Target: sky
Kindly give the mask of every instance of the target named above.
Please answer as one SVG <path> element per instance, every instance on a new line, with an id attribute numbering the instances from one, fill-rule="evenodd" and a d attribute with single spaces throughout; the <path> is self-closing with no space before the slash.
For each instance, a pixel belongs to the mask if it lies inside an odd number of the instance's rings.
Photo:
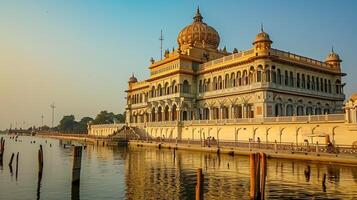
<path id="1" fill-rule="evenodd" d="M 176 38 L 181 29 L 191 23 L 197 6 L 199 6 L 205 22 L 217 30 L 221 38 L 220 48 L 244 50 L 252 48 L 251 42 L 259 31 L 261 22 L 273 41 L 273 47 L 323 61 L 333 46 L 343 61 L 342 70 L 348 75 L 342 79 L 346 83 L 345 92 L 347 98 L 357 90 L 357 55 L 357 1 L 334 0 L 294 1 L 278 0 L 262 1 L 252 0 L 246 1 L 230 0 L 220 1 L 212 0 L 148 1 L 118 0 L 114 1 L 90 0 L 62 1 L 50 0 L 0 0 L 0 130 L 12 127 L 24 127 L 41 125 L 41 115 L 44 115 L 44 124 L 51 125 L 51 111 L 50 104 L 55 103 L 55 125 L 65 115 L 74 114 L 78 121 L 85 116 L 93 117 L 103 109 L 120 114 L 125 110 L 125 91 L 128 79 L 133 72 L 140 81 L 149 77 L 149 58 L 160 59 L 160 30 L 163 30 L 164 39 L 163 43 L 164 49 L 177 47 Z"/>

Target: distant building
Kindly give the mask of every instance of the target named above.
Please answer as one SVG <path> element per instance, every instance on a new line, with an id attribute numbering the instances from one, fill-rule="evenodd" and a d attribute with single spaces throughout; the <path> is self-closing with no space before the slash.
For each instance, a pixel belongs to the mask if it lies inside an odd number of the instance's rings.
<path id="1" fill-rule="evenodd" d="M 99 124 L 97 125 L 89 124 L 87 130 L 88 128 L 88 134 L 91 135 L 96 136 L 105 137 L 115 134 L 113 133 L 117 133 L 120 129 L 122 129 L 125 124 L 117 124 L 113 123 L 115 124 Z"/>

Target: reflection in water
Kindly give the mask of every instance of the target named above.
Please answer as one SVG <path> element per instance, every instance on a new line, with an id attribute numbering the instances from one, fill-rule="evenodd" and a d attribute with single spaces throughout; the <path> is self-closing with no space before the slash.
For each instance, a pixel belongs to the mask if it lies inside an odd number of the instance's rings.
<path id="1" fill-rule="evenodd" d="M 71 199 L 74 200 L 78 200 L 80 199 L 80 195 L 79 191 L 80 193 L 80 188 L 79 184 L 76 184 L 72 183 L 71 192 Z"/>
<path id="2" fill-rule="evenodd" d="M 38 174 L 37 189 L 37 200 L 41 199 L 40 198 L 41 189 L 42 175 L 42 171 L 39 170 Z"/>
<path id="3" fill-rule="evenodd" d="M 22 165 L 18 170 L 21 178 L 17 181 L 6 168 L 0 170 L 0 189 L 1 199 L 50 199 L 54 196 L 58 199 L 131 199 L 139 200 L 144 199 L 194 199 L 197 180 L 196 175 L 197 168 L 201 168 L 204 176 L 203 193 L 204 199 L 249 199 L 250 181 L 249 158 L 242 156 L 234 156 L 183 151 L 172 149 L 156 149 L 141 147 L 104 147 L 90 144 L 83 150 L 80 187 L 71 185 L 72 151 L 67 141 L 46 140 L 30 137 L 22 137 L 23 143 L 19 144 L 14 141 L 9 141 L 4 157 L 4 162 L 8 163 L 11 156 L 10 152 L 20 151 L 19 161 Z M 279 199 L 283 197 L 287 199 L 350 199 L 357 198 L 355 188 L 357 188 L 357 168 L 351 166 L 329 165 L 298 161 L 268 159 L 265 194 L 266 199 Z M 39 144 L 43 144 L 44 152 L 44 170 L 43 174 L 38 173 L 37 153 Z M 30 139 L 37 142 L 30 143 Z"/>
<path id="4" fill-rule="evenodd" d="M 195 193 L 196 179 L 195 169 L 202 168 L 205 176 L 204 183 L 204 197 L 207 199 L 230 199 L 234 198 L 243 199 L 249 199 L 249 162 L 247 157 L 210 154 L 194 152 L 140 148 L 129 148 L 125 165 L 126 173 L 126 197 L 129 199 L 144 199 L 149 196 L 153 199 L 180 199 L 193 198 Z M 267 167 L 267 178 L 265 195 L 267 199 L 276 199 L 282 196 L 292 199 L 310 199 L 313 197 L 327 199 L 331 198 L 335 199 L 356 197 L 355 191 L 350 187 L 343 187 L 351 184 L 351 172 L 355 172 L 357 168 L 351 167 L 346 167 L 335 165 L 327 165 L 311 163 L 307 164 L 305 162 L 269 159 Z M 341 168 L 345 169 L 344 173 L 345 179 L 344 186 L 336 184 L 339 181 L 331 182 L 325 182 L 326 175 L 340 178 Z M 302 174 L 304 178 L 299 178 Z"/>

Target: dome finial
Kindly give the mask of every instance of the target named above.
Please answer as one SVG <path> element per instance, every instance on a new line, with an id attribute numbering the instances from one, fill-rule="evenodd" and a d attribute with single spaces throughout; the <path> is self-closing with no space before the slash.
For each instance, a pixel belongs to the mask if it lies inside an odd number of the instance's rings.
<path id="1" fill-rule="evenodd" d="M 195 23 L 196 22 L 202 22 L 203 17 L 201 15 L 200 10 L 198 5 L 195 16 L 193 18 Z"/>
<path id="2" fill-rule="evenodd" d="M 332 53 L 334 53 L 334 49 L 332 44 L 331 52 L 332 50 Z"/>
<path id="3" fill-rule="evenodd" d="M 261 23 L 261 30 L 262 34 L 264 31 L 263 27 L 263 23 Z"/>

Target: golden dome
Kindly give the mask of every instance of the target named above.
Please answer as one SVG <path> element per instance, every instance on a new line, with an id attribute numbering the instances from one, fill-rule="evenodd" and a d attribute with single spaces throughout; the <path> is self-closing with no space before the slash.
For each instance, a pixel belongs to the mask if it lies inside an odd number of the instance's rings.
<path id="1" fill-rule="evenodd" d="M 261 32 L 257 34 L 257 35 L 254 41 L 253 40 L 253 45 L 259 42 L 268 42 L 272 43 L 272 41 L 270 39 L 269 33 L 268 35 L 265 31 L 264 33 L 263 27 L 262 25 L 261 29 Z"/>
<path id="2" fill-rule="evenodd" d="M 342 61 L 337 53 L 334 52 L 333 47 L 331 51 L 326 58 L 325 62 L 326 60 L 326 62 L 335 61 L 340 62 Z"/>
<path id="3" fill-rule="evenodd" d="M 203 17 L 201 16 L 199 8 L 197 8 L 197 11 L 195 17 L 193 17 L 194 21 L 193 23 L 187 26 L 181 30 L 177 38 L 178 45 L 181 46 L 190 45 L 198 47 L 217 49 L 219 45 L 220 39 L 218 32 L 212 27 L 208 25 L 202 21 Z"/>

